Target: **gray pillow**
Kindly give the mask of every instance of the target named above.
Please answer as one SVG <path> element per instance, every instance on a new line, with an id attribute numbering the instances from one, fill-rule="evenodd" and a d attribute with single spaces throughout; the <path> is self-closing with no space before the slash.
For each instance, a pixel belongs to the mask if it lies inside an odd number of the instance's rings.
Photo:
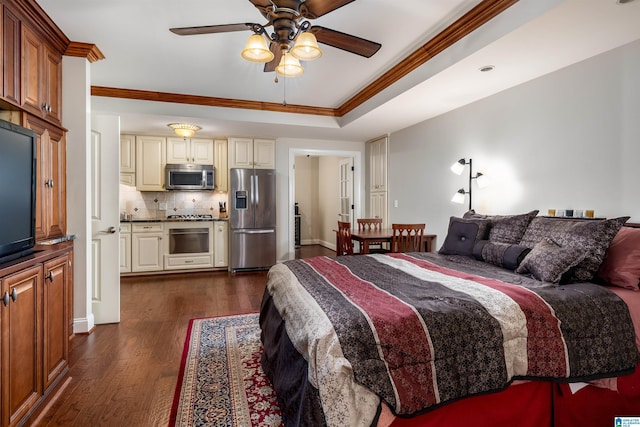
<path id="1" fill-rule="evenodd" d="M 604 220 L 571 220 L 536 217 L 532 221 L 522 238 L 520 245 L 532 248 L 547 237 L 562 247 L 570 247 L 582 249 L 586 254 L 583 260 L 574 269 L 568 279 L 575 282 L 591 281 L 594 277 L 603 261 L 606 251 L 616 234 L 629 217 L 622 217 Z"/>
<path id="2" fill-rule="evenodd" d="M 517 273 L 525 274 L 529 273 L 538 280 L 554 283 L 558 283 L 564 274 L 577 265 L 584 259 L 586 254 L 585 250 L 574 247 L 562 247 L 552 240 L 548 238 L 542 238 L 524 258 L 516 270 Z"/>
<path id="3" fill-rule="evenodd" d="M 475 242 L 486 238 L 489 222 L 482 219 L 466 219 L 455 217 L 450 217 L 450 221 L 447 235 L 443 244 L 439 251 L 440 254 L 451 255 L 457 255 L 472 256 Z"/>
<path id="4" fill-rule="evenodd" d="M 476 242 L 473 253 L 476 258 L 485 262 L 505 268 L 514 271 L 519 265 L 531 249 L 523 246 L 500 242 L 492 242 L 488 240 L 481 240 Z"/>
<path id="5" fill-rule="evenodd" d="M 539 211 L 533 210 L 525 214 L 507 215 L 489 215 L 479 214 L 472 210 L 465 213 L 463 217 L 467 218 L 488 219 L 491 223 L 490 227 L 489 238 L 490 242 L 501 242 L 515 244 L 519 244 L 530 222 L 535 218 Z"/>

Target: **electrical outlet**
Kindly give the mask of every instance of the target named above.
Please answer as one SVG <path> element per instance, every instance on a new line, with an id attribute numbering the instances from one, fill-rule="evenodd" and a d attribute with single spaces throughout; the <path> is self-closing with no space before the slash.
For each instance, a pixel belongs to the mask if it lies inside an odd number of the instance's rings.
<path id="1" fill-rule="evenodd" d="M 167 209 L 167 205 L 166 202 L 160 202 L 159 205 L 159 210 L 164 211 Z"/>
<path id="2" fill-rule="evenodd" d="M 394 208 L 398 208 L 398 200 L 394 200 Z"/>

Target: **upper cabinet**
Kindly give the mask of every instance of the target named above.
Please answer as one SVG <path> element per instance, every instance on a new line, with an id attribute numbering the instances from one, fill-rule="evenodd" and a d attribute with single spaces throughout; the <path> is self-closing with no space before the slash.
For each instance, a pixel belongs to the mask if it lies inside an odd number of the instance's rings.
<path id="1" fill-rule="evenodd" d="M 227 192 L 228 190 L 228 143 L 226 139 L 216 139 L 214 142 L 214 156 L 215 178 L 215 187 L 216 191 Z"/>
<path id="2" fill-rule="evenodd" d="M 370 191 L 386 191 L 387 187 L 387 136 L 370 142 L 369 159 L 370 181 Z"/>
<path id="3" fill-rule="evenodd" d="M 267 169 L 275 169 L 275 140 L 269 139 L 235 138 L 229 138 L 229 168 L 244 168 Z"/>
<path id="4" fill-rule="evenodd" d="M 21 43 L 21 28 L 20 19 L 12 10 L 5 6 L 2 6 L 2 37 L 3 61 L 2 65 L 3 77 L 2 94 L 3 98 L 17 105 L 20 104 L 21 95 L 20 91 L 21 77 L 21 54 L 22 50 Z"/>
<path id="5" fill-rule="evenodd" d="M 61 91 L 62 55 L 54 49 L 35 32 L 23 24 L 22 29 L 22 106 L 28 111 L 35 115 L 59 124 L 61 120 Z"/>
<path id="6" fill-rule="evenodd" d="M 183 164 L 188 163 L 214 165 L 214 139 L 192 138 L 167 138 L 167 158 L 166 163 L 173 164 Z"/>
<path id="7" fill-rule="evenodd" d="M 136 161 L 135 140 L 135 135 L 120 135 L 120 183 L 131 186 L 135 186 L 135 166 Z"/>
<path id="8" fill-rule="evenodd" d="M 135 170 L 136 180 L 136 187 L 138 191 L 164 191 L 164 172 L 166 163 L 166 138 L 154 136 L 137 136 L 135 141 L 136 149 L 136 166 Z"/>

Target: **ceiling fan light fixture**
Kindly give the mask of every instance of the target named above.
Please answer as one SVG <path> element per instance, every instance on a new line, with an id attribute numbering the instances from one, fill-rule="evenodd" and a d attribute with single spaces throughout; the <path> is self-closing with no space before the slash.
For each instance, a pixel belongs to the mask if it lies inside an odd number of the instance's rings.
<path id="1" fill-rule="evenodd" d="M 297 58 L 292 55 L 288 53 L 283 53 L 279 65 L 275 69 L 276 73 L 281 76 L 286 77 L 297 77 L 303 74 L 304 70 Z"/>
<path id="2" fill-rule="evenodd" d="M 320 58 L 322 55 L 322 51 L 318 45 L 315 35 L 309 32 L 302 32 L 297 38 L 294 46 L 289 53 L 299 60 L 308 61 L 314 60 Z"/>
<path id="3" fill-rule="evenodd" d="M 201 127 L 195 125 L 184 123 L 171 123 L 167 125 L 167 126 L 174 130 L 175 133 L 179 136 L 186 138 L 193 136 L 195 132 L 201 129 Z"/>
<path id="4" fill-rule="evenodd" d="M 241 56 L 246 60 L 252 62 L 258 62 L 267 63 L 274 59 L 274 54 L 270 50 L 264 37 L 258 34 L 254 34 L 249 37 L 244 48 L 241 53 Z"/>

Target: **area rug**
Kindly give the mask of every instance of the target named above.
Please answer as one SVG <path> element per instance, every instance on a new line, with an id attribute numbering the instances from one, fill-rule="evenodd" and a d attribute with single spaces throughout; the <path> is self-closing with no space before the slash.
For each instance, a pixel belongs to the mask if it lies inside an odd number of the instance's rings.
<path id="1" fill-rule="evenodd" d="M 275 394 L 268 379 L 261 368 L 260 359 L 262 350 L 258 314 L 242 315 L 196 319 L 190 321 L 169 423 L 169 427 L 202 426 L 225 426 L 247 427 L 254 426 L 277 427 L 282 425 L 281 414 L 276 401 Z"/>

